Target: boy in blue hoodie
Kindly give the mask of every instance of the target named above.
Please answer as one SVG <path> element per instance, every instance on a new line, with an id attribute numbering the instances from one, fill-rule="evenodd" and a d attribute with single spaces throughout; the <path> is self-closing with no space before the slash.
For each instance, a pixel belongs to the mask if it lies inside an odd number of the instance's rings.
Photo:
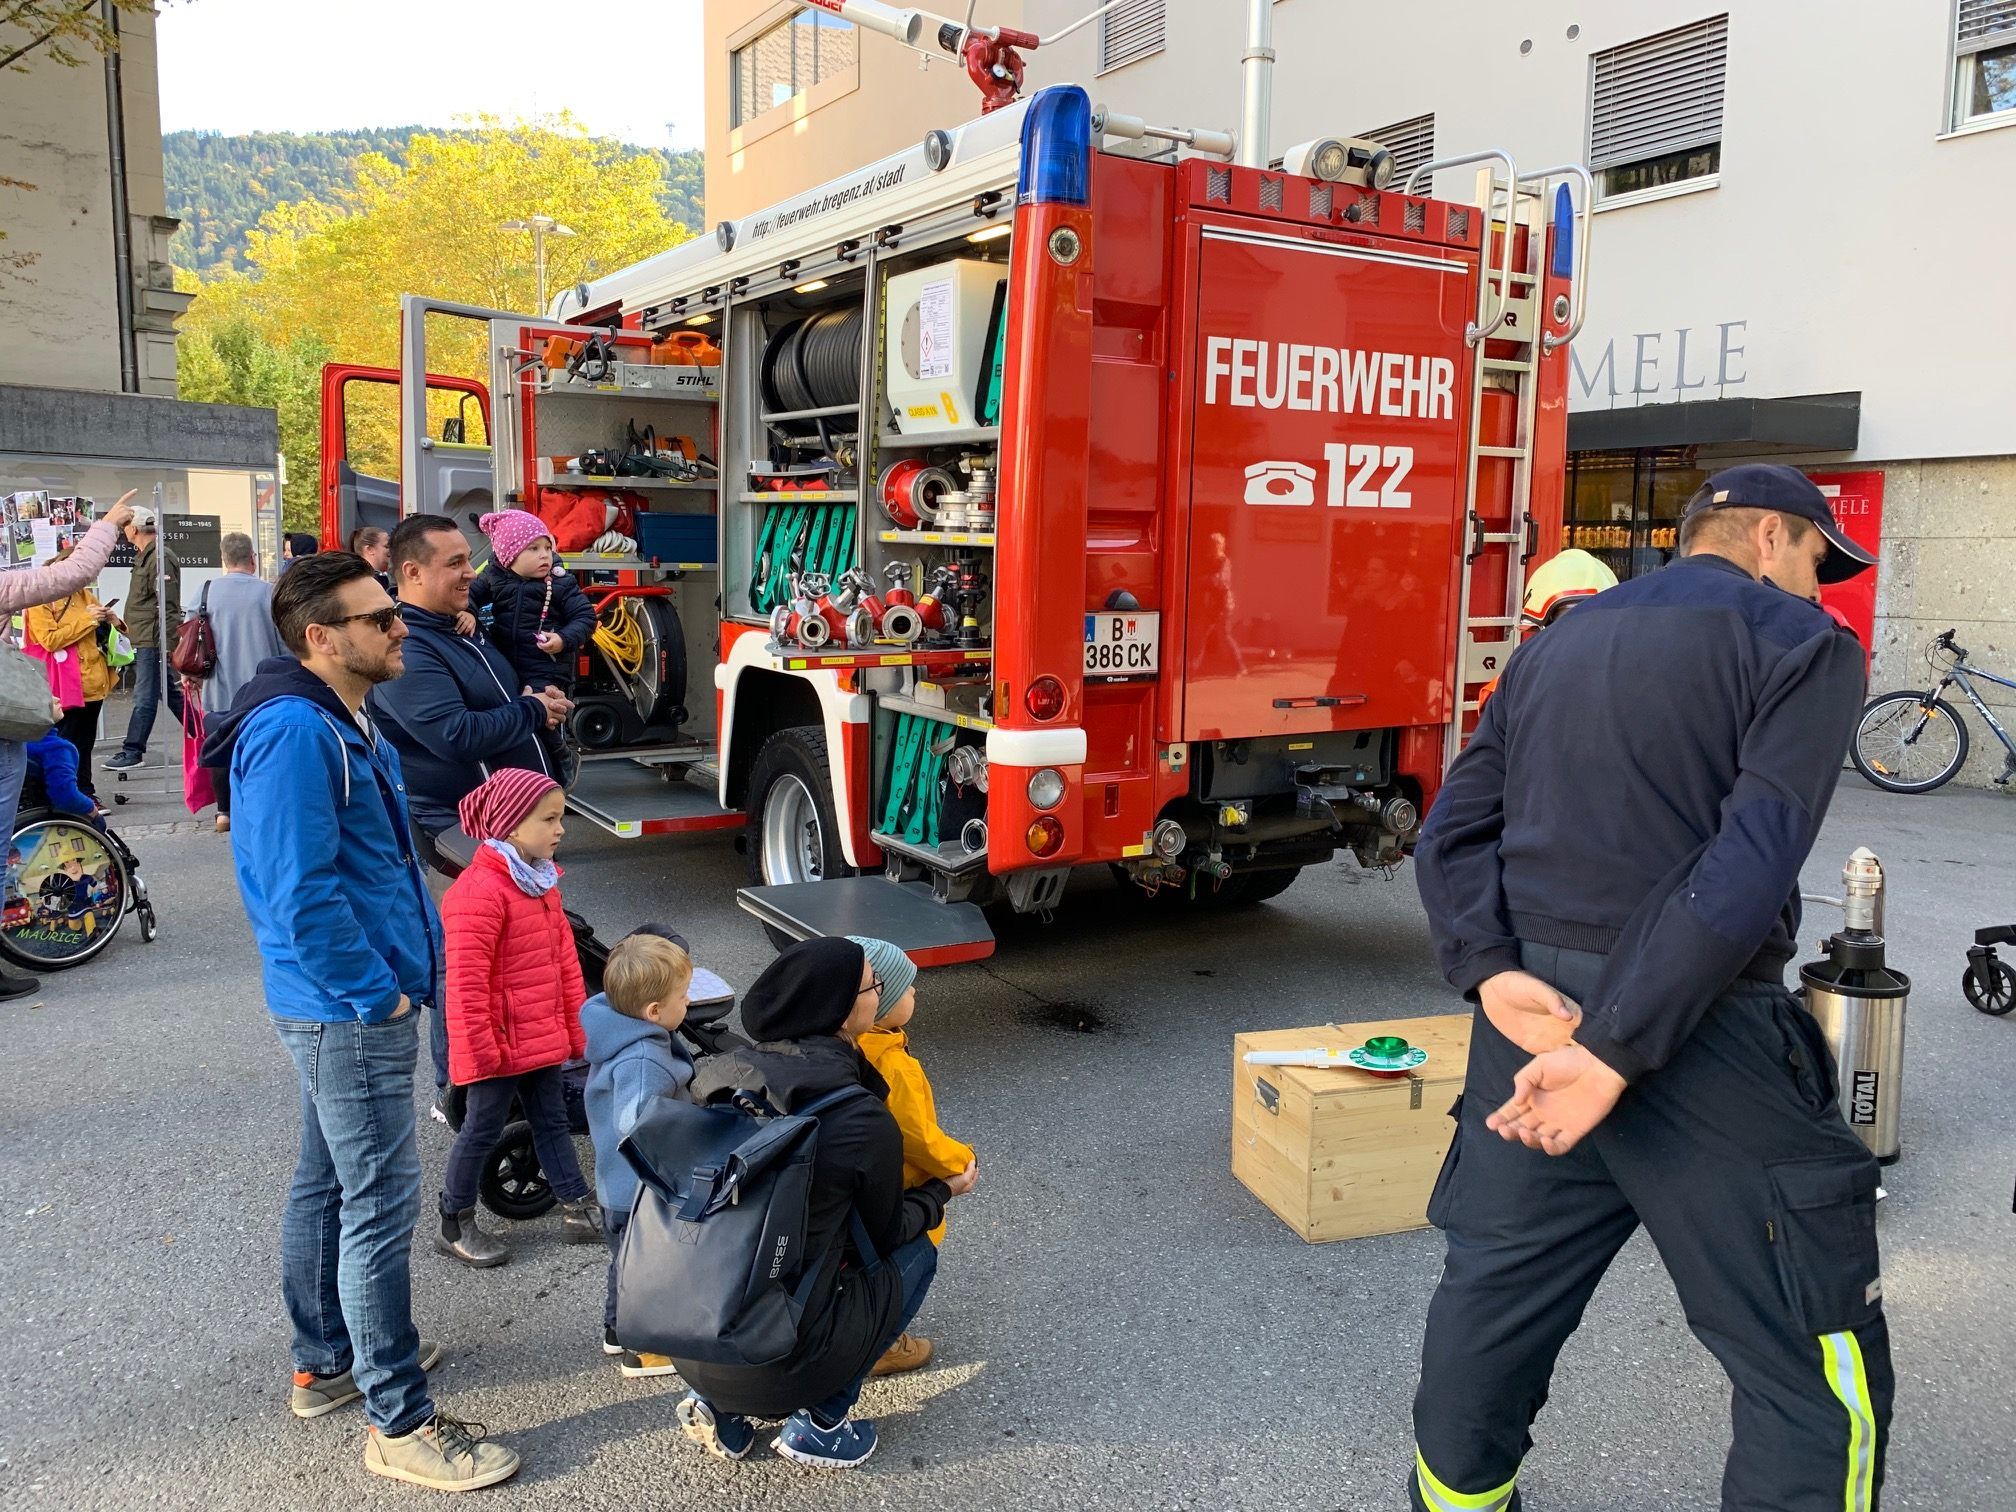
<path id="1" fill-rule="evenodd" d="M 585 1090 L 585 1104 L 595 1155 L 595 1182 L 610 1252 L 605 1309 L 604 1351 L 618 1357 L 625 1377 L 675 1375 L 677 1367 L 665 1356 L 626 1350 L 616 1336 L 617 1258 L 639 1187 L 639 1180 L 618 1147 L 653 1099 L 680 1096 L 694 1076 L 694 1064 L 673 1037 L 685 1017 L 695 970 L 687 950 L 650 925 L 622 939 L 611 952 L 604 973 L 604 991 L 588 999 L 580 1011 L 591 1071 Z"/>

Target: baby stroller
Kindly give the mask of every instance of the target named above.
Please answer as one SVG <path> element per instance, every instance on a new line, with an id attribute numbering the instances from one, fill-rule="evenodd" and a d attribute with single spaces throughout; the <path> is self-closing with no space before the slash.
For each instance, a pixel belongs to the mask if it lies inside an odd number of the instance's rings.
<path id="1" fill-rule="evenodd" d="M 485 1164 L 478 1184 L 481 1203 L 499 1217 L 519 1221 L 537 1218 L 555 1206 L 556 1198 L 540 1167 L 529 1122 L 514 1114 Z M 732 991 L 710 973 L 696 973 L 694 990 L 697 995 L 706 983 L 719 985 L 705 997 L 694 996 L 678 1035 L 691 1055 L 715 1054 L 748 1043 L 725 1024 L 737 1001 Z M 588 994 L 600 993 L 610 950 L 580 914 L 566 910 Z M 589 1067 L 583 1060 L 563 1066 L 563 1095 L 571 1133 L 584 1137 L 588 1132 L 584 1096 Z M 435 838 L 436 865 L 450 876 L 458 875 L 474 855 L 475 844 L 458 828 Z M 450 1085 L 439 1101 L 451 1129 L 459 1132 L 466 1105 L 466 1088 Z"/>
<path id="2" fill-rule="evenodd" d="M 64 970 L 87 962 L 108 948 L 129 914 L 138 916 L 142 942 L 151 942 L 158 936 L 158 924 L 135 854 L 108 824 L 50 808 L 32 780 L 25 787 L 10 844 L 0 920 L 0 956 L 30 971 Z"/>

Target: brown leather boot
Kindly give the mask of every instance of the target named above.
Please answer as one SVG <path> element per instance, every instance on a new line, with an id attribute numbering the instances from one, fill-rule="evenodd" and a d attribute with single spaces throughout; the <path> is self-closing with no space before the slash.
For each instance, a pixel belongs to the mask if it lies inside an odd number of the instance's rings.
<path id="1" fill-rule="evenodd" d="M 879 1377 L 916 1370 L 928 1364 L 934 1354 L 934 1344 L 927 1338 L 906 1333 L 900 1335 L 872 1368 L 871 1376 Z"/>

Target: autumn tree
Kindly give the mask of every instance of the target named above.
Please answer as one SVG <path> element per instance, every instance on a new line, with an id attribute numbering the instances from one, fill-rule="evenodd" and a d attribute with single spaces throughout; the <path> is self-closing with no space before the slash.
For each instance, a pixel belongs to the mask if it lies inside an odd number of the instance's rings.
<path id="1" fill-rule="evenodd" d="M 117 48 L 116 27 L 105 18 L 98 0 L 0 0 L 0 68 L 24 71 L 36 50 L 45 48 L 47 58 L 61 65 L 75 67 L 87 62 L 89 54 L 103 54 Z M 141 15 L 154 9 L 154 0 L 111 0 L 115 11 Z"/>
<path id="2" fill-rule="evenodd" d="M 548 288 L 557 290 L 635 262 L 683 241 L 690 233 L 667 217 L 660 205 L 662 165 L 655 157 L 630 155 L 619 143 L 593 137 L 565 115 L 515 126 L 485 118 L 448 133 L 414 135 L 402 163 L 372 152 L 358 158 L 355 183 L 328 202 L 305 201 L 273 208 L 248 239 L 247 270 L 208 282 L 182 325 L 184 359 L 214 373 L 206 343 L 227 373 L 244 332 L 277 356 L 264 373 L 291 372 L 305 399 L 315 386 L 285 355 L 324 350 L 332 360 L 397 367 L 400 329 L 399 295 L 405 291 L 502 310 L 531 311 L 537 294 L 530 237 L 499 228 L 507 220 L 544 212 L 566 222 L 578 235 L 548 240 Z M 471 321 L 436 320 L 427 331 L 432 371 L 489 380 L 488 332 Z M 396 432 L 376 421 L 352 438 L 351 461 L 362 471 L 397 477 Z M 314 472 L 289 449 L 289 515 L 314 492 Z"/>

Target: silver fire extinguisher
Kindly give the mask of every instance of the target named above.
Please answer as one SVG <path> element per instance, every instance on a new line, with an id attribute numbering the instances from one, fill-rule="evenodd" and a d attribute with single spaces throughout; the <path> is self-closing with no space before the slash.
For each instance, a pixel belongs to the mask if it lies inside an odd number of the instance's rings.
<path id="1" fill-rule="evenodd" d="M 1805 1006 L 1819 1024 L 1834 1056 L 1840 1104 L 1846 1121 L 1884 1165 L 1896 1160 L 1901 1152 L 1899 1124 L 1905 1015 L 1910 979 L 1886 965 L 1883 926 L 1883 871 L 1877 857 L 1864 847 L 1855 850 L 1843 871 L 1843 927 L 1825 943 L 1826 957 L 1801 967 Z"/>

